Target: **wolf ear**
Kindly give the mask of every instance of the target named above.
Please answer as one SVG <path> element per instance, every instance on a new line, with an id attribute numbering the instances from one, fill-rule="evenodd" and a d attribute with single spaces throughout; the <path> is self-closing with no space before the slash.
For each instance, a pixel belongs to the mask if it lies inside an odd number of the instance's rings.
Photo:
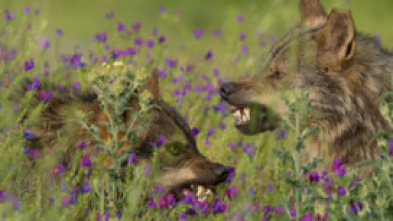
<path id="1" fill-rule="evenodd" d="M 315 28 L 320 26 L 324 24 L 326 20 L 326 14 L 324 9 L 319 0 L 300 0 L 300 12 L 302 19 L 302 24 L 310 28 Z"/>
<path id="2" fill-rule="evenodd" d="M 159 100 L 160 95 L 159 92 L 159 87 L 158 70 L 156 69 L 154 69 L 150 78 L 147 80 L 142 88 L 142 90 L 148 90 L 152 95 L 154 100 Z"/>
<path id="3" fill-rule="evenodd" d="M 343 10 L 333 9 L 329 15 L 325 26 L 321 29 L 316 32 L 314 36 L 314 40 L 317 45 L 317 55 L 318 65 L 323 68 L 337 67 L 337 65 L 341 65 L 345 62 L 351 60 L 354 56 L 356 44 L 355 37 L 355 31 L 354 24 L 350 10 Z"/>

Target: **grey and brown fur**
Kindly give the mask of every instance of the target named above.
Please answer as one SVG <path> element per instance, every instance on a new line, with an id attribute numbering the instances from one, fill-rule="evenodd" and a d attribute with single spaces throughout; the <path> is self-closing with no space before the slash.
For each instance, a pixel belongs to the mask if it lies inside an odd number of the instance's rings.
<path id="1" fill-rule="evenodd" d="M 250 119 L 259 121 L 257 128 L 251 131 L 248 125 L 238 126 L 238 129 L 247 134 L 254 134 L 273 129 L 278 125 L 279 115 L 288 112 L 278 93 L 288 89 L 298 89 L 309 92 L 309 101 L 314 110 L 307 120 L 306 124 L 319 126 L 327 141 L 322 141 L 320 137 L 315 137 L 309 140 L 303 153 L 306 158 L 315 157 L 321 157 L 328 166 L 336 158 L 340 158 L 348 165 L 352 165 L 362 160 L 380 157 L 378 148 L 375 142 L 369 145 L 371 137 L 380 131 L 391 132 L 391 124 L 383 117 L 379 108 L 378 97 L 391 90 L 391 80 L 393 72 L 393 56 L 380 48 L 373 38 L 362 34 L 355 31 L 353 18 L 349 10 L 333 9 L 327 16 L 319 0 L 300 0 L 300 10 L 302 17 L 302 24 L 271 49 L 267 59 L 265 72 L 256 74 L 254 78 L 236 82 L 225 83 L 221 87 L 221 97 L 231 105 L 239 107 L 257 103 L 274 110 L 277 115 L 269 119 Z"/>

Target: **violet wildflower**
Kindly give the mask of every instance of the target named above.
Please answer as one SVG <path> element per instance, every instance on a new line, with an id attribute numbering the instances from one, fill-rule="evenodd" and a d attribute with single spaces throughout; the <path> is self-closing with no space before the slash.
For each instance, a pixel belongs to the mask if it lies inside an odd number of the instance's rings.
<path id="1" fill-rule="evenodd" d="M 332 165 L 332 171 L 335 172 L 336 176 L 341 177 L 343 177 L 346 173 L 346 169 L 341 159 L 335 159 L 335 160 Z"/>
<path id="2" fill-rule="evenodd" d="M 274 187 L 272 183 L 268 183 L 267 186 L 267 188 L 269 193 L 272 192 L 272 191 Z"/>
<path id="3" fill-rule="evenodd" d="M 287 132 L 282 130 L 278 130 L 280 131 L 275 131 L 275 136 L 277 140 L 284 140 L 286 138 L 287 134 Z"/>
<path id="4" fill-rule="evenodd" d="M 232 149 L 236 147 L 236 142 L 235 141 L 231 141 L 229 144 L 229 147 Z"/>
<path id="5" fill-rule="evenodd" d="M 152 49 L 154 46 L 154 41 L 152 40 L 147 40 L 146 42 L 146 46 L 150 49 Z"/>
<path id="6" fill-rule="evenodd" d="M 136 154 L 135 153 L 131 153 L 127 161 L 127 164 L 130 165 L 134 162 L 135 162 L 136 158 Z"/>
<path id="7" fill-rule="evenodd" d="M 237 195 L 238 195 L 239 191 L 237 185 L 231 185 L 230 188 L 229 188 L 224 191 L 225 193 L 229 199 L 230 200 Z"/>
<path id="8" fill-rule="evenodd" d="M 311 172 L 309 177 L 309 181 L 310 183 L 315 182 L 319 182 L 319 177 L 320 179 L 318 172 L 314 170 L 314 171 Z"/>
<path id="9" fill-rule="evenodd" d="M 202 35 L 203 37 L 204 31 L 202 28 L 199 28 L 197 29 L 193 32 L 194 37 L 197 39 L 201 37 Z"/>
<path id="10" fill-rule="evenodd" d="M 296 210 L 292 208 L 289 208 L 289 212 L 290 216 L 294 217 L 295 215 L 296 217 Z"/>
<path id="11" fill-rule="evenodd" d="M 149 208 L 156 209 L 157 207 L 157 206 L 153 198 L 151 197 L 149 201 L 148 200 L 148 204 L 147 204 Z"/>
<path id="12" fill-rule="evenodd" d="M 178 217 L 179 220 L 187 220 L 187 215 L 185 211 L 183 211 Z"/>
<path id="13" fill-rule="evenodd" d="M 109 220 L 109 212 L 105 210 L 103 213 L 104 220 L 107 221 Z"/>
<path id="14" fill-rule="evenodd" d="M 218 77 L 219 73 L 219 70 L 216 68 L 215 67 L 212 71 L 212 74 L 216 77 Z"/>
<path id="15" fill-rule="evenodd" d="M 165 78 L 167 75 L 167 69 L 162 69 L 164 70 L 158 71 L 158 76 L 161 78 Z"/>
<path id="16" fill-rule="evenodd" d="M 191 130 L 193 136 L 196 137 L 199 133 L 199 129 L 195 127 L 194 126 Z"/>
<path id="17" fill-rule="evenodd" d="M 164 134 L 161 134 L 159 138 L 155 144 L 154 147 L 159 147 L 163 145 L 165 142 L 166 144 L 166 138 Z"/>
<path id="18" fill-rule="evenodd" d="M 110 13 L 106 13 L 105 17 L 109 20 L 113 18 L 114 16 L 114 12 L 108 12 Z"/>
<path id="19" fill-rule="evenodd" d="M 30 12 L 30 10 L 29 6 L 25 6 L 24 9 L 24 14 L 29 14 Z"/>
<path id="20" fill-rule="evenodd" d="M 211 207 L 212 211 L 213 214 L 222 213 L 224 213 L 226 209 L 226 204 L 223 200 L 222 202 L 219 198 L 216 198 L 213 202 Z"/>
<path id="21" fill-rule="evenodd" d="M 60 175 L 63 171 L 64 173 L 64 169 L 65 169 L 63 165 L 64 164 L 59 163 L 61 164 L 57 164 L 59 165 L 54 169 L 55 174 Z"/>
<path id="22" fill-rule="evenodd" d="M 246 34 L 243 32 L 242 31 L 239 35 L 240 40 L 242 41 L 246 39 Z"/>
<path id="23" fill-rule="evenodd" d="M 117 31 L 120 32 L 124 31 L 126 29 L 126 25 L 124 23 L 118 22 L 117 25 Z"/>
<path id="24" fill-rule="evenodd" d="M 140 22 L 136 22 L 133 24 L 133 28 L 135 31 L 139 31 L 141 27 L 141 23 Z"/>
<path id="25" fill-rule="evenodd" d="M 168 58 L 166 59 L 166 63 L 168 67 L 168 68 L 172 68 L 176 67 L 177 63 L 177 60 L 174 60 L 170 58 Z"/>
<path id="26" fill-rule="evenodd" d="M 35 77 L 34 76 L 32 84 L 29 84 L 26 89 L 29 91 L 33 91 L 34 90 L 40 86 L 39 78 Z"/>
<path id="27" fill-rule="evenodd" d="M 3 201 L 7 200 L 6 199 L 6 197 L 5 193 L 1 190 L 0 191 L 0 202 Z"/>
<path id="28" fill-rule="evenodd" d="M 158 29 L 157 28 L 153 28 L 152 32 L 152 36 L 155 37 L 158 33 Z"/>
<path id="29" fill-rule="evenodd" d="M 36 134 L 28 131 L 30 130 L 26 128 L 26 129 L 23 133 L 23 138 L 26 139 L 33 139 L 35 135 Z"/>
<path id="30" fill-rule="evenodd" d="M 389 156 L 393 156 L 393 140 L 389 140 L 389 149 L 388 147 Z"/>
<path id="31" fill-rule="evenodd" d="M 239 23 L 242 23 L 244 19 L 244 16 L 242 14 L 238 14 L 236 17 L 236 21 Z"/>
<path id="32" fill-rule="evenodd" d="M 208 137 L 206 137 L 204 143 L 205 146 L 210 146 L 211 144 L 211 142 Z"/>
<path id="33" fill-rule="evenodd" d="M 107 38 L 107 36 L 106 32 L 103 32 L 96 34 L 94 38 L 97 42 L 106 42 Z"/>
<path id="34" fill-rule="evenodd" d="M 62 29 L 59 29 L 59 28 L 55 30 L 56 35 L 58 36 L 62 36 L 63 34 L 63 33 Z"/>
<path id="35" fill-rule="evenodd" d="M 165 36 L 161 35 L 161 37 L 160 35 L 158 40 L 159 44 L 160 44 L 164 43 L 166 39 Z"/>
<path id="36" fill-rule="evenodd" d="M 15 18 L 15 14 L 13 11 L 12 14 L 9 10 L 5 9 L 7 10 L 4 10 L 4 16 L 6 21 L 11 21 Z"/>
<path id="37" fill-rule="evenodd" d="M 213 36 L 216 38 L 219 38 L 221 35 L 221 31 L 219 29 L 215 29 L 213 32 Z"/>
<path id="38" fill-rule="evenodd" d="M 44 103 L 45 104 L 52 98 L 52 94 L 49 90 L 44 93 L 43 91 L 39 91 L 38 94 L 40 101 Z"/>
<path id="39" fill-rule="evenodd" d="M 81 194 L 84 194 L 90 191 L 90 187 L 89 182 L 85 182 L 85 183 L 81 188 Z"/>
<path id="40" fill-rule="evenodd" d="M 38 40 L 38 45 L 43 49 L 48 49 L 50 46 L 50 42 L 48 41 L 44 38 L 40 37 Z"/>
<path id="41" fill-rule="evenodd" d="M 231 183 L 236 174 L 235 173 L 235 168 L 231 166 L 229 168 L 229 172 L 228 176 L 224 182 L 227 183 Z"/>
<path id="42" fill-rule="evenodd" d="M 248 52 L 248 47 L 246 45 L 242 45 L 244 46 L 241 46 L 241 51 L 243 54 L 247 54 Z"/>
<path id="43" fill-rule="evenodd" d="M 207 60 L 211 60 L 213 56 L 213 54 L 211 50 L 209 50 L 205 56 L 206 61 Z"/>
<path id="44" fill-rule="evenodd" d="M 149 172 L 150 174 L 151 169 L 150 165 L 146 165 L 144 169 L 144 176 L 148 176 Z"/>
<path id="45" fill-rule="evenodd" d="M 72 204 L 69 196 L 63 196 L 61 202 L 62 200 L 62 206 L 63 208 L 67 208 L 68 207 Z"/>
<path id="46" fill-rule="evenodd" d="M 337 189 L 337 192 L 338 196 L 342 196 L 346 195 L 346 191 L 344 187 L 340 185 L 339 185 Z"/>
<path id="47" fill-rule="evenodd" d="M 355 214 L 357 214 L 358 210 L 356 206 L 352 201 L 350 204 L 350 210 Z"/>
<path id="48" fill-rule="evenodd" d="M 24 68 L 25 72 L 27 72 L 34 68 L 35 66 L 34 60 L 31 58 L 30 60 L 26 60 L 24 63 Z"/>
<path id="49" fill-rule="evenodd" d="M 86 156 L 82 156 L 80 160 L 80 165 L 83 167 L 87 167 L 91 165 L 91 161 L 89 157 L 89 155 L 84 155 Z"/>
<path id="50" fill-rule="evenodd" d="M 115 214 L 115 216 L 119 219 L 121 219 L 121 212 L 120 211 L 116 211 Z"/>
<path id="51" fill-rule="evenodd" d="M 159 196 L 158 201 L 158 205 L 160 209 L 166 209 L 168 206 L 167 198 L 164 196 Z"/>
<path id="52" fill-rule="evenodd" d="M 112 48 L 111 54 L 112 52 L 112 59 L 117 59 L 119 57 L 123 55 L 123 51 L 120 49 L 115 49 L 117 48 L 113 49 Z"/>
<path id="53" fill-rule="evenodd" d="M 213 135 L 215 131 L 215 129 L 213 128 L 209 128 L 207 134 L 209 136 Z"/>
<path id="54" fill-rule="evenodd" d="M 134 48 L 128 48 L 123 51 L 123 56 L 128 56 L 135 55 L 137 52 L 138 51 Z"/>
<path id="55" fill-rule="evenodd" d="M 225 130 L 226 128 L 226 124 L 223 122 L 220 123 L 220 128 L 221 130 Z"/>
<path id="56" fill-rule="evenodd" d="M 299 219 L 299 221 L 313 221 L 313 214 L 312 213 L 308 213 L 306 214 Z"/>
<path id="57" fill-rule="evenodd" d="M 143 46 L 143 42 L 144 42 L 142 38 L 140 37 L 136 37 L 134 41 L 134 44 L 137 46 Z"/>
<path id="58" fill-rule="evenodd" d="M 76 90 L 80 89 L 81 85 L 80 82 L 76 81 L 73 83 L 73 88 Z"/>

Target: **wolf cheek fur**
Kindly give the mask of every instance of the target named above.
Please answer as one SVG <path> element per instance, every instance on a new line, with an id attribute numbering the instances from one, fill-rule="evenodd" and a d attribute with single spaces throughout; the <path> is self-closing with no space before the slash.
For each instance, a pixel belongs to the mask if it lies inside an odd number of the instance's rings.
<path id="1" fill-rule="evenodd" d="M 335 158 L 340 158 L 348 165 L 352 165 L 362 160 L 379 157 L 379 151 L 376 143 L 368 144 L 372 136 L 379 131 L 392 132 L 392 127 L 381 114 L 377 101 L 382 94 L 391 90 L 391 79 L 393 72 L 393 56 L 377 46 L 373 38 L 366 36 L 355 31 L 353 18 L 349 10 L 333 9 L 327 16 L 322 6 L 318 0 L 300 0 L 300 8 L 302 19 L 302 26 L 297 28 L 273 47 L 268 56 L 266 64 L 266 73 L 257 75 L 251 80 L 247 79 L 239 82 L 229 82 L 221 85 L 221 97 L 233 106 L 233 111 L 247 112 L 250 105 L 256 103 L 266 109 L 271 109 L 279 116 L 286 113 L 285 104 L 280 100 L 279 92 L 284 89 L 298 89 L 309 92 L 310 103 L 314 110 L 307 122 L 308 125 L 314 125 L 321 128 L 322 133 L 326 135 L 326 142 L 317 137 L 310 138 L 302 155 L 309 157 L 321 157 L 326 165 L 330 166 Z M 250 122 L 257 120 L 259 125 L 277 125 L 278 116 L 269 118 L 254 114 L 248 121 L 240 120 L 237 126 L 239 130 L 245 133 L 260 133 L 274 128 L 259 126 L 250 131 Z M 327 148 L 322 147 L 326 143 Z"/>

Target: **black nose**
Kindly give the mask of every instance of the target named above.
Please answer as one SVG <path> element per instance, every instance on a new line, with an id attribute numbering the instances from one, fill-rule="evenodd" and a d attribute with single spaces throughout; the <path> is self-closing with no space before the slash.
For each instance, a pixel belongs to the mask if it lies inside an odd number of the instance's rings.
<path id="1" fill-rule="evenodd" d="M 229 174 L 229 167 L 219 164 L 217 164 L 217 165 L 214 169 L 214 171 L 215 175 L 221 179 L 226 179 Z"/>
<path id="2" fill-rule="evenodd" d="M 220 86 L 220 93 L 221 97 L 225 100 L 229 97 L 228 96 L 236 92 L 238 87 L 236 83 L 232 82 L 228 82 L 223 84 Z"/>

